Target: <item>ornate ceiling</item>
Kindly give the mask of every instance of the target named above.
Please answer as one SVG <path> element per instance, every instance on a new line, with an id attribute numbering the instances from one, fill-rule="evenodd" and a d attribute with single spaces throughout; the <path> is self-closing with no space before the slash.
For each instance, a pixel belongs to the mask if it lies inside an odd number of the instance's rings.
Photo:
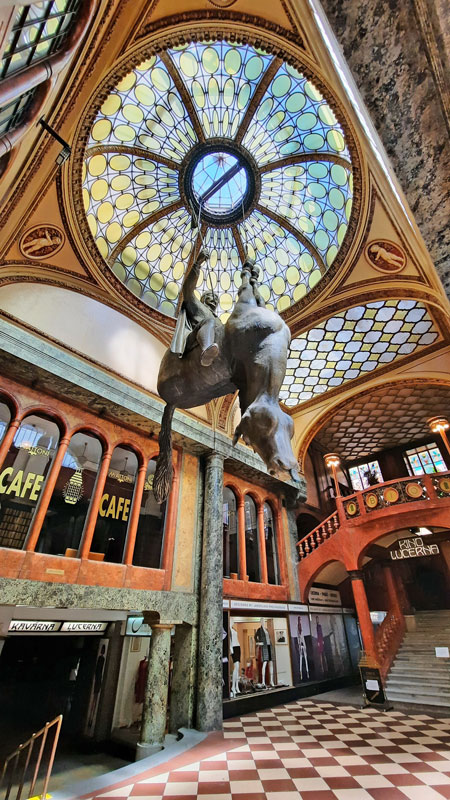
<path id="1" fill-rule="evenodd" d="M 408 385 L 398 382 L 393 384 L 389 384 L 369 392 L 365 392 L 350 400 L 338 409 L 313 440 L 327 452 L 337 452 L 344 460 L 353 460 L 384 449 L 430 436 L 430 430 L 426 420 L 439 413 L 450 418 L 450 388 L 438 385 Z"/>
<path id="2" fill-rule="evenodd" d="M 436 341 L 439 334 L 425 307 L 420 303 L 410 300 L 387 300 L 354 307 L 331 317 L 292 340 L 285 379 L 279 397 L 290 408 L 315 396 L 394 361 L 402 356 L 410 354 Z"/>
<path id="3" fill-rule="evenodd" d="M 251 46 L 207 41 L 183 45 L 145 59 L 112 86 L 91 124 L 82 179 L 85 213 L 98 250 L 120 282 L 144 303 L 172 317 L 176 315 L 182 281 L 196 251 L 203 244 L 211 254 L 198 279 L 198 293 L 213 288 L 218 294 L 221 320 L 226 321 L 240 284 L 239 268 L 247 253 L 261 267 L 262 293 L 269 307 L 282 311 L 306 295 L 331 266 L 343 242 L 351 214 L 353 189 L 351 158 L 342 127 L 326 99 L 311 80 L 281 58 Z"/>

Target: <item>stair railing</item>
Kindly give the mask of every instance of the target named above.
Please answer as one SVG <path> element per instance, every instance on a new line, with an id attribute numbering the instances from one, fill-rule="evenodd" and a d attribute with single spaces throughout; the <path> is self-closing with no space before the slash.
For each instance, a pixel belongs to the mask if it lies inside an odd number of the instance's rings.
<path id="1" fill-rule="evenodd" d="M 339 519 L 338 512 L 336 511 L 324 520 L 297 543 L 299 561 L 306 557 L 315 549 L 337 532 L 339 525 Z"/>
<path id="2" fill-rule="evenodd" d="M 382 677 L 386 677 L 402 641 L 406 628 L 405 620 L 403 615 L 399 616 L 392 610 L 390 610 L 383 621 L 376 630 L 375 639 L 376 651 Z"/>
<path id="3" fill-rule="evenodd" d="M 60 734 L 63 716 L 61 714 L 50 722 L 46 723 L 42 729 L 32 735 L 26 742 L 22 744 L 5 759 L 0 780 L 0 791 L 6 790 L 2 800 L 20 800 L 24 786 L 29 779 L 30 783 L 26 798 L 34 797 L 40 769 L 42 764 L 48 758 L 46 766 L 43 787 L 39 797 L 45 800 Z M 45 754 L 45 748 L 48 742 L 50 746 L 50 752 Z"/>

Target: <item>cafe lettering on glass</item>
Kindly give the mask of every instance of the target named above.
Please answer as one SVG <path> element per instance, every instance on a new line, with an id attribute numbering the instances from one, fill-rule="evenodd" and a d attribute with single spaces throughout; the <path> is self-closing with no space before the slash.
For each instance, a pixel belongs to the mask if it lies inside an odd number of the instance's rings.
<path id="1" fill-rule="evenodd" d="M 403 539 L 398 541 L 399 550 L 391 550 L 391 559 L 394 560 L 418 557 L 437 555 L 440 553 L 439 548 L 437 544 L 433 544 L 425 545 L 421 537 Z"/>

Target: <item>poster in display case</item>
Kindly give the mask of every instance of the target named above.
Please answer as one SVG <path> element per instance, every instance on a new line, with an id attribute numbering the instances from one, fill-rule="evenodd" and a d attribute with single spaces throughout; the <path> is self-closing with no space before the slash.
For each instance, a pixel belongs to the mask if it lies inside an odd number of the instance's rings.
<path id="1" fill-rule="evenodd" d="M 351 673 L 352 669 L 348 649 L 343 620 L 341 614 L 311 613 L 311 632 L 315 670 L 315 680 L 321 680 L 336 677 Z"/>
<path id="2" fill-rule="evenodd" d="M 291 647 L 292 667 L 293 681 L 294 685 L 306 682 L 314 679 L 315 675 L 315 664 L 313 656 L 313 650 L 310 623 L 308 614 L 289 614 L 289 620 Z"/>

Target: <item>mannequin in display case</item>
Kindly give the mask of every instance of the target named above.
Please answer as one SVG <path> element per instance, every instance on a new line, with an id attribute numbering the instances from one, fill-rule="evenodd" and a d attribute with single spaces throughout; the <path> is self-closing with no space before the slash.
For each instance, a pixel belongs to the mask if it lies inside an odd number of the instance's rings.
<path id="1" fill-rule="evenodd" d="M 262 617 L 260 621 L 261 624 L 255 634 L 255 642 L 257 647 L 261 648 L 262 666 L 261 680 L 263 688 L 267 688 L 266 681 L 266 669 L 268 664 L 269 670 L 269 685 L 272 689 L 276 687 L 273 681 L 273 646 L 269 632 L 266 627 L 266 620 Z"/>
<path id="2" fill-rule="evenodd" d="M 231 695 L 233 697 L 240 694 L 239 685 L 241 650 L 237 631 L 232 622 L 230 632 L 231 653 L 233 664 Z"/>

